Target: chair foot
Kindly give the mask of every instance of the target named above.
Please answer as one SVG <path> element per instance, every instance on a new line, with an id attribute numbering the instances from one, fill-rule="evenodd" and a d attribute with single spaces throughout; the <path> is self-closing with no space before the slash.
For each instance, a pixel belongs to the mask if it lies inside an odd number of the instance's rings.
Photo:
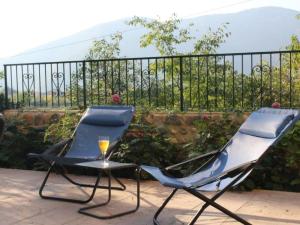
<path id="1" fill-rule="evenodd" d="M 90 202 L 93 198 L 96 192 L 98 185 L 99 184 L 101 175 L 99 173 L 96 180 L 95 185 L 91 185 L 93 188 L 91 195 L 86 199 L 84 200 L 67 198 L 51 196 L 44 195 L 43 192 L 45 186 L 47 182 L 51 172 L 53 168 L 53 167 L 54 166 L 50 167 L 43 181 L 39 190 L 39 194 L 41 198 L 51 200 L 61 201 L 66 202 L 84 204 Z M 63 173 L 60 174 L 63 175 Z"/>
<path id="2" fill-rule="evenodd" d="M 219 210 L 230 217 L 243 224 L 247 225 L 251 225 L 252 224 L 242 218 L 236 214 L 225 208 L 219 204 L 215 202 L 215 199 L 210 199 L 204 195 L 195 190 L 185 190 L 188 192 L 192 194 L 200 199 L 205 202 L 205 203 L 196 215 L 189 225 L 193 225 L 197 220 L 198 218 L 205 209 L 206 208 L 209 206 L 211 206 Z"/>
<path id="3" fill-rule="evenodd" d="M 127 215 L 133 213 L 137 211 L 140 205 L 140 173 L 138 169 L 136 171 L 137 176 L 136 177 L 137 199 L 136 207 L 134 209 L 126 211 L 108 216 L 99 216 L 89 212 L 87 211 L 90 209 L 101 207 L 106 205 L 110 202 L 111 198 L 111 189 L 112 191 L 111 182 L 111 178 L 114 178 L 110 175 L 112 174 L 109 172 L 108 176 L 108 198 L 106 202 L 90 206 L 79 209 L 78 212 L 85 215 L 98 219 L 107 220 L 107 219 L 111 219 L 122 216 Z"/>
<path id="4" fill-rule="evenodd" d="M 174 189 L 167 199 L 166 199 L 162 205 L 155 214 L 153 220 L 153 224 L 156 225 L 160 225 L 158 221 L 158 217 L 159 215 L 165 207 L 175 194 L 176 193 L 178 189 Z"/>
<path id="5" fill-rule="evenodd" d="M 192 194 L 205 202 L 205 203 L 200 209 L 188 225 L 194 225 L 203 212 L 208 206 L 212 206 L 227 215 L 231 217 L 237 221 L 243 224 L 247 225 L 251 225 L 250 223 L 245 220 L 234 213 L 228 210 L 214 201 L 216 199 L 210 199 L 194 190 L 185 190 L 188 192 Z M 160 223 L 158 221 L 158 217 L 162 211 L 168 203 L 172 198 L 178 189 L 174 189 L 172 193 L 169 196 L 163 203 L 156 213 L 155 214 L 153 220 L 153 224 L 156 225 L 160 225 Z"/>
<path id="6" fill-rule="evenodd" d="M 78 186 L 83 187 L 90 188 L 94 188 L 94 185 L 81 183 L 75 181 L 65 174 L 63 172 L 61 175 L 67 180 L 71 183 Z M 119 187 L 113 186 L 110 188 L 114 190 L 125 191 L 126 189 L 126 185 L 122 183 L 119 179 L 113 176 L 112 177 L 115 181 L 116 179 L 116 182 L 120 185 Z M 108 186 L 102 185 L 98 185 L 97 188 L 102 189 L 108 189 Z"/>

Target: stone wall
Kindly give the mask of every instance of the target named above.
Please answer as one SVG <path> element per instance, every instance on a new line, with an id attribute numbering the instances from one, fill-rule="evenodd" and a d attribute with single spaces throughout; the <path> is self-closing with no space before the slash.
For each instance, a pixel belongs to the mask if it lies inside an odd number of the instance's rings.
<path id="1" fill-rule="evenodd" d="M 197 120 L 202 119 L 208 118 L 213 119 L 219 119 L 222 117 L 222 113 L 198 113 L 194 112 L 178 113 L 156 112 L 150 112 L 152 113 L 145 114 L 142 118 L 143 122 L 147 124 L 151 124 L 155 126 L 162 131 L 167 133 L 171 138 L 171 142 L 181 144 L 187 143 L 193 140 L 198 134 L 197 130 L 193 123 Z M 58 121 L 60 117 L 64 115 L 66 111 L 64 110 L 7 110 L 3 112 L 5 118 L 18 118 L 23 120 L 27 122 L 30 126 L 37 127 L 44 127 L 50 124 Z M 76 110 L 71 111 L 77 113 L 81 111 Z M 246 113 L 244 119 L 247 115 Z"/>
<path id="2" fill-rule="evenodd" d="M 214 112 L 208 113 L 197 113 L 193 112 L 181 113 L 159 113 L 150 113 L 143 117 L 144 121 L 150 124 L 152 124 L 170 134 L 171 140 L 174 143 L 182 144 L 191 142 L 198 134 L 198 131 L 194 125 L 194 122 L 201 119 L 222 119 L 223 113 L 218 113 Z M 247 118 L 248 114 L 249 113 L 245 113 L 241 119 L 243 120 Z"/>
<path id="3" fill-rule="evenodd" d="M 66 111 L 60 110 L 6 110 L 2 112 L 4 116 L 7 119 L 17 118 L 26 121 L 26 123 L 32 126 L 36 126 L 38 127 L 43 126 L 47 126 L 47 125 L 58 121 L 60 117 L 64 115 Z"/>

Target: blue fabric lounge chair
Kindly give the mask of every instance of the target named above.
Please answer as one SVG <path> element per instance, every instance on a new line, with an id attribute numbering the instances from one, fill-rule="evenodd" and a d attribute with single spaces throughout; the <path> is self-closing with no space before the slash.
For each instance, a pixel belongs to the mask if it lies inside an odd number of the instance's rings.
<path id="1" fill-rule="evenodd" d="M 149 173 L 163 185 L 174 189 L 169 197 L 165 201 L 155 214 L 153 221 L 155 225 L 159 225 L 158 216 L 170 200 L 179 188 L 184 190 L 205 202 L 202 207 L 188 225 L 193 225 L 208 206 L 212 206 L 238 221 L 244 224 L 251 224 L 242 218 L 215 202 L 222 194 L 230 188 L 237 185 L 245 179 L 251 172 L 270 146 L 275 145 L 277 142 L 292 125 L 299 120 L 299 110 L 282 109 L 262 108 L 257 111 L 253 112 L 244 123 L 237 132 L 225 146 L 219 150 L 208 153 L 169 167 L 162 170 L 158 168 L 149 166 L 141 166 L 141 168 Z M 176 178 L 166 175 L 166 172 L 183 165 L 205 159 L 205 160 L 199 168 L 190 175 L 183 178 Z M 217 192 L 213 197 L 209 198 L 202 194 L 201 191 L 212 191 Z"/>
<path id="2" fill-rule="evenodd" d="M 92 200 L 97 188 L 107 188 L 107 186 L 102 186 L 98 185 L 100 178 L 100 173 L 98 176 L 95 185 L 78 183 L 70 178 L 66 173 L 66 166 L 71 167 L 79 163 L 96 160 L 101 156 L 98 147 L 98 136 L 109 136 L 110 140 L 110 145 L 105 158 L 109 159 L 115 151 L 117 146 L 125 131 L 128 127 L 133 117 L 134 111 L 134 107 L 130 106 L 94 106 L 87 109 L 76 128 L 72 137 L 54 145 L 41 154 L 30 153 L 27 157 L 41 159 L 49 164 L 49 168 L 40 188 L 39 193 L 42 198 L 63 201 L 78 203 L 86 203 Z M 92 188 L 92 194 L 85 200 L 65 198 L 61 197 L 47 196 L 43 194 L 43 191 L 50 174 L 54 170 L 60 174 L 71 183 L 78 186 Z M 125 185 L 121 181 L 116 178 L 114 178 L 120 185 L 120 187 L 111 187 L 114 189 L 121 190 L 125 190 Z"/>

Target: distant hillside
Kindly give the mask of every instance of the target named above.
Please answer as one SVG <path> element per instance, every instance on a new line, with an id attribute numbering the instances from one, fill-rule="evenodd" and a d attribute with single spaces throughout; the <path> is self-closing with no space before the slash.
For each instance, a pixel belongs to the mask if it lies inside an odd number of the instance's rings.
<path id="1" fill-rule="evenodd" d="M 183 25 L 193 22 L 198 30 L 203 34 L 208 30 L 208 27 L 216 28 L 225 22 L 230 22 L 228 29 L 232 34 L 217 52 L 235 52 L 258 51 L 278 50 L 283 48 L 289 43 L 290 35 L 295 34 L 300 35 L 300 21 L 296 20 L 296 16 L 299 12 L 289 9 L 273 7 L 262 7 L 264 8 L 251 9 L 237 13 L 202 16 L 183 20 Z M 121 44 L 121 55 L 129 57 L 148 56 L 159 55 L 153 47 L 142 49 L 139 46 L 139 38 L 146 31 L 143 29 L 138 29 L 128 26 L 123 22 L 127 20 L 118 20 L 109 23 L 101 24 L 67 37 L 29 50 L 16 56 L 0 61 L 0 64 L 5 63 L 38 62 L 45 61 L 71 60 L 78 60 L 83 59 L 92 43 L 93 38 L 113 33 L 117 31 L 132 30 L 124 33 L 124 38 Z M 190 50 L 192 43 L 183 46 L 184 50 Z"/>

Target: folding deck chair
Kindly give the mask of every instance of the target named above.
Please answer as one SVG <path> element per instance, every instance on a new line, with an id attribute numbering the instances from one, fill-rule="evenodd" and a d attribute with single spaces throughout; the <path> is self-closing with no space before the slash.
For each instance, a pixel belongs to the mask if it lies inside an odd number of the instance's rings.
<path id="1" fill-rule="evenodd" d="M 130 106 L 94 106 L 87 109 L 76 128 L 71 138 L 63 141 L 52 146 L 41 154 L 29 153 L 28 158 L 37 158 L 49 164 L 49 168 L 45 177 L 39 190 L 39 194 L 42 198 L 47 199 L 71 202 L 76 203 L 86 203 L 92 200 L 95 194 L 97 188 L 103 188 L 107 190 L 108 186 L 102 186 L 98 185 L 100 180 L 101 174 L 98 174 L 95 184 L 85 184 L 77 182 L 67 176 L 65 167 L 69 167 L 76 166 L 76 164 L 91 161 L 97 160 L 101 155 L 98 148 L 98 136 L 110 136 L 110 145 L 105 158 L 109 159 L 115 151 L 117 146 L 125 131 L 128 127 L 132 119 L 134 112 L 134 107 Z M 75 185 L 82 187 L 92 188 L 92 192 L 88 198 L 84 200 L 43 195 L 43 191 L 50 174 L 54 170 L 60 174 L 68 181 Z M 115 177 L 113 177 L 120 186 L 118 187 L 111 187 L 112 189 L 121 190 L 125 190 L 126 186 L 121 181 Z"/>
<path id="2" fill-rule="evenodd" d="M 270 146 L 275 145 L 283 135 L 295 122 L 299 120 L 299 110 L 283 109 L 262 108 L 257 111 L 253 112 L 227 144 L 223 148 L 168 167 L 163 170 L 158 168 L 144 165 L 140 167 L 149 173 L 163 185 L 174 189 L 170 195 L 158 210 L 154 216 L 153 221 L 155 225 L 159 225 L 158 217 L 161 212 L 174 195 L 179 188 L 184 190 L 205 202 L 201 209 L 197 213 L 188 225 L 193 225 L 208 206 L 212 206 L 238 221 L 244 224 L 251 224 L 247 221 L 215 202 L 222 194 L 230 188 L 237 185 L 241 182 L 248 176 Z M 202 165 L 190 175 L 183 178 L 175 178 L 167 175 L 167 172 L 175 168 L 179 168 L 183 165 L 199 160 L 207 159 Z M 217 193 L 211 198 L 206 197 L 201 191 L 213 191 Z"/>

